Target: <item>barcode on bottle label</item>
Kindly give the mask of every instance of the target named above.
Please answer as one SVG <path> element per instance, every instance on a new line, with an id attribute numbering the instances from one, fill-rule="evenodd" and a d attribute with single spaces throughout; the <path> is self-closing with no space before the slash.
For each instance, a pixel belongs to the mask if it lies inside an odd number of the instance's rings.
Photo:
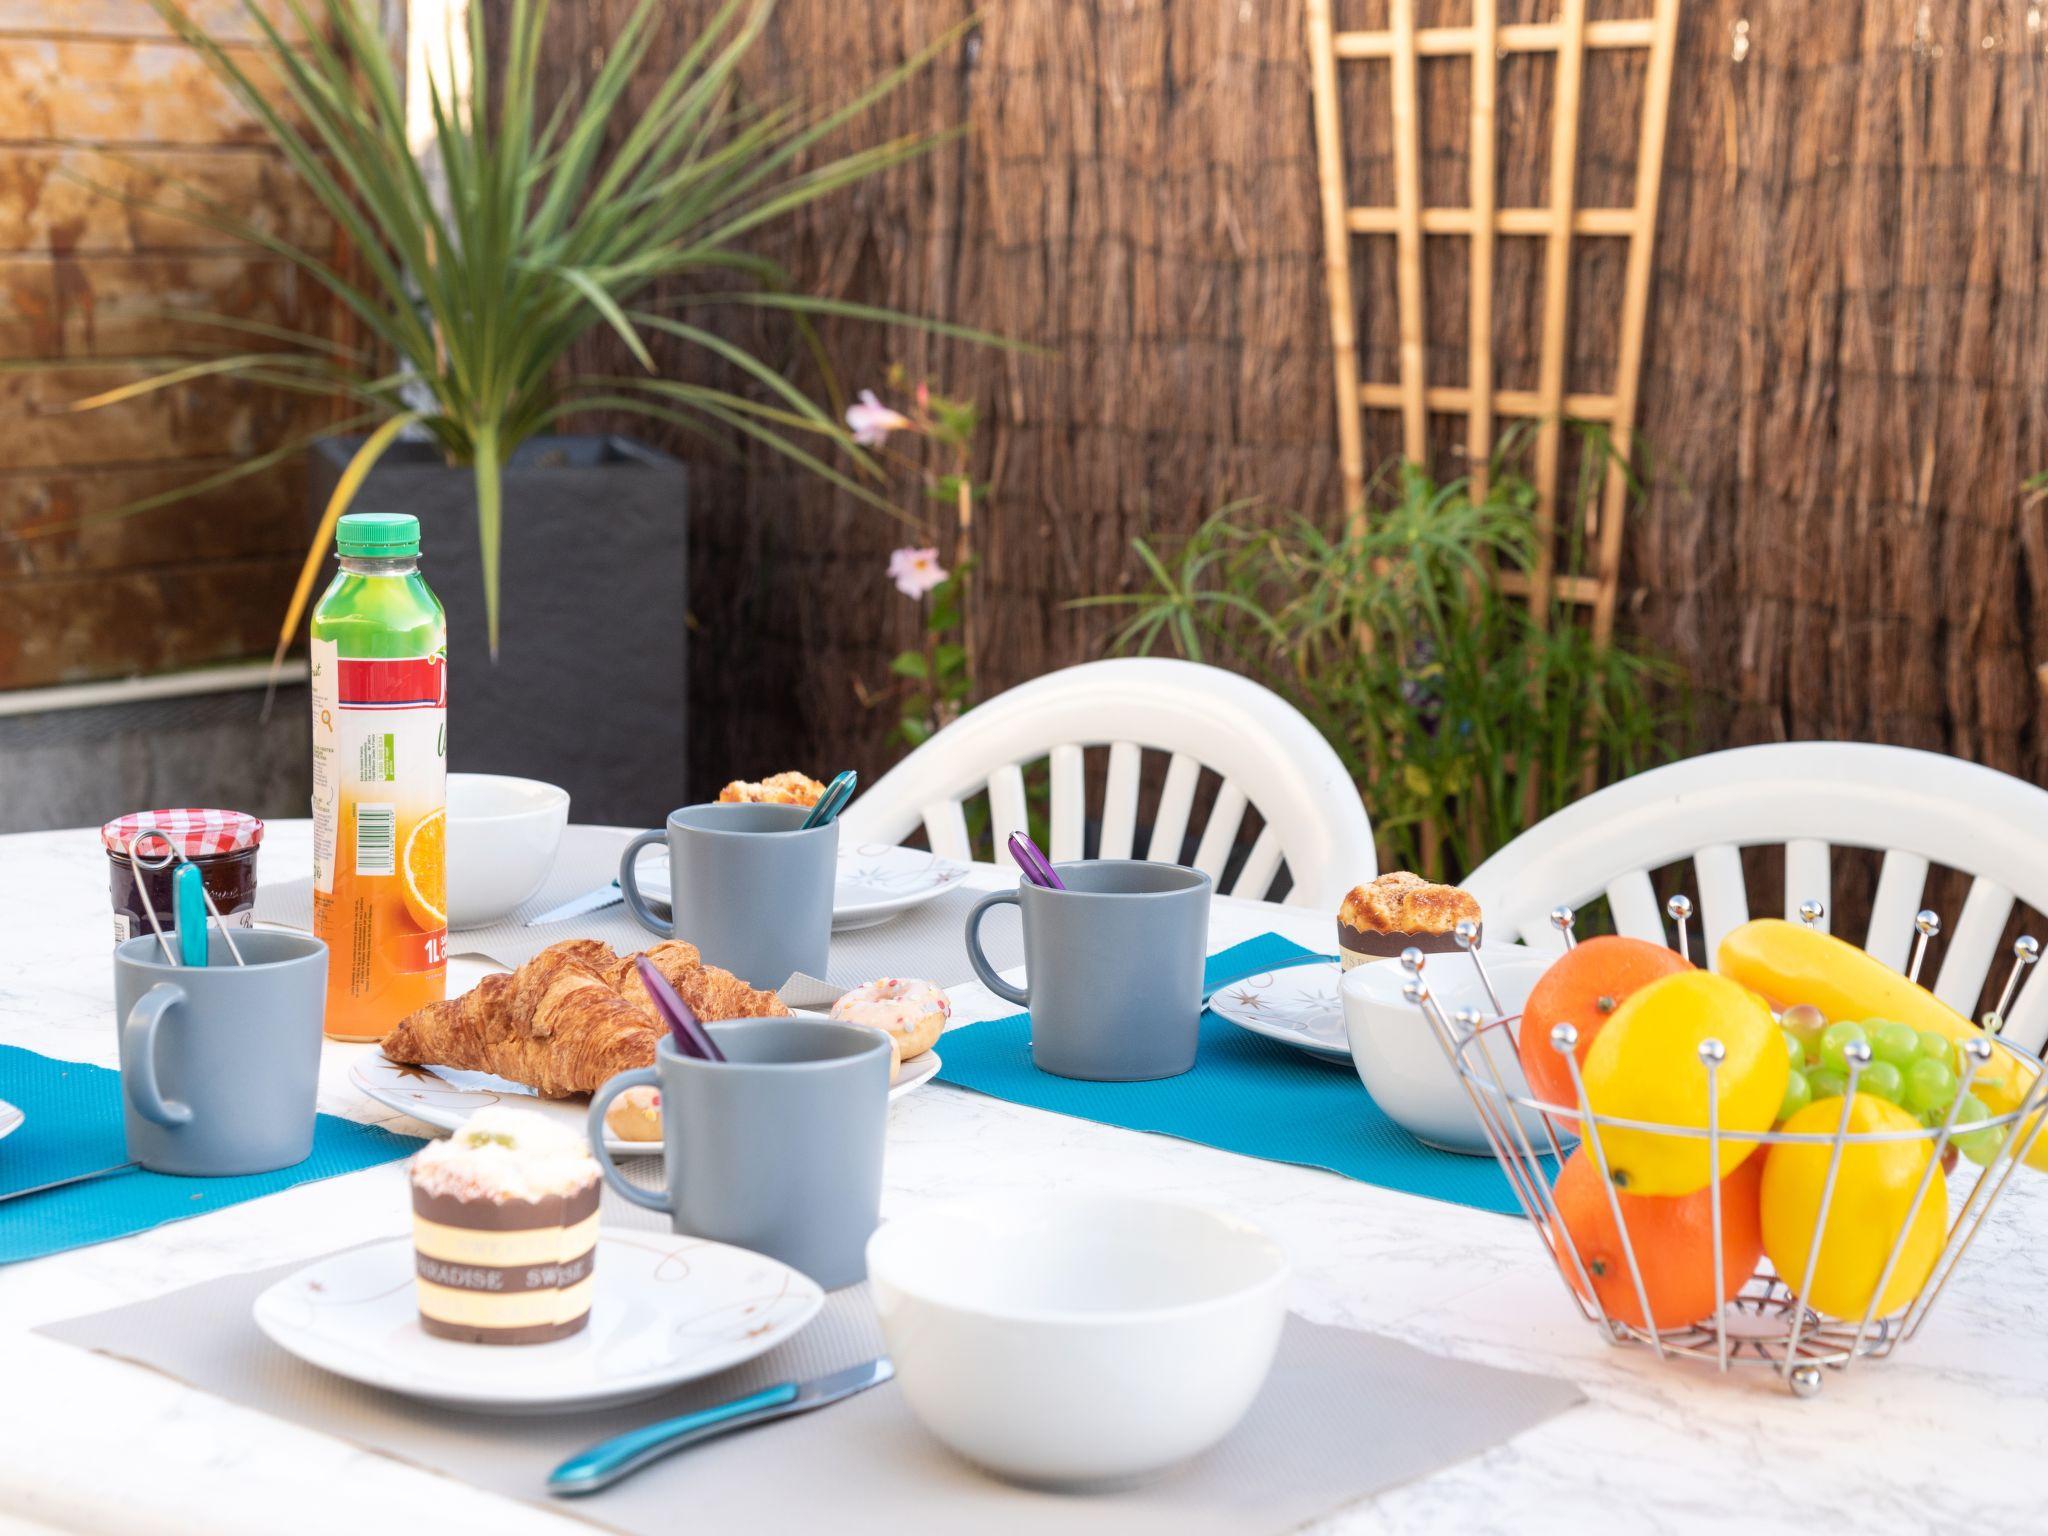
<path id="1" fill-rule="evenodd" d="M 355 873 L 362 876 L 390 876 L 395 874 L 395 804 L 358 804 L 356 808 Z"/>

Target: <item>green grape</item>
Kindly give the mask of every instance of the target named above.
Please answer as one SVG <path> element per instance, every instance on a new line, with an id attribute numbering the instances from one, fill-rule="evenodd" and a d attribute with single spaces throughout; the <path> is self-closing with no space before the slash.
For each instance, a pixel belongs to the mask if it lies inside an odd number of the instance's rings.
<path id="1" fill-rule="evenodd" d="M 1999 1126 L 1953 1136 L 1953 1142 L 1970 1161 L 1981 1167 L 1987 1167 L 1996 1159 L 2003 1147 L 2007 1133 L 2007 1127 Z"/>
<path id="2" fill-rule="evenodd" d="M 1841 1097 L 1846 1091 L 1846 1078 L 1843 1073 L 1826 1067 L 1822 1067 L 1809 1071 L 1806 1075 L 1812 1100 L 1817 1102 L 1824 1099 Z"/>
<path id="3" fill-rule="evenodd" d="M 1873 1056 L 1877 1061 L 1889 1063 L 1903 1073 L 1920 1054 L 1920 1044 L 1918 1031 L 1902 1023 L 1875 1021 L 1869 1025 L 1869 1037 Z"/>
<path id="4" fill-rule="evenodd" d="M 1813 1094 L 1807 1075 L 1796 1068 L 1789 1074 L 1786 1090 L 1777 1117 L 1778 1123 L 1787 1120 L 1811 1103 Z"/>
<path id="5" fill-rule="evenodd" d="M 1849 1043 L 1867 1041 L 1867 1035 L 1863 1025 L 1853 1021 L 1839 1021 L 1826 1027 L 1818 1039 L 1818 1058 L 1823 1067 L 1835 1073 L 1847 1073 L 1847 1060 L 1843 1050 Z"/>
<path id="6" fill-rule="evenodd" d="M 1805 1047 L 1798 1037 L 1788 1030 L 1781 1030 L 1781 1034 L 1786 1046 L 1790 1068 L 1796 1074 L 1801 1071 L 1806 1064 Z"/>
<path id="7" fill-rule="evenodd" d="M 1906 1106 L 1917 1114 L 1938 1119 L 1953 1099 L 1958 1085 L 1957 1077 L 1943 1061 L 1922 1057 L 1911 1063 L 1905 1072 Z"/>
<path id="8" fill-rule="evenodd" d="M 1935 1030 L 1922 1030 L 1918 1034 L 1920 1052 L 1924 1057 L 1947 1063 L 1953 1058 L 1953 1043 L 1947 1035 Z"/>
<path id="9" fill-rule="evenodd" d="M 1962 1127 L 1984 1121 L 1989 1115 L 1988 1106 L 1974 1093 L 1964 1095 L 1956 1113 L 1956 1129 L 1952 1137 L 1953 1144 L 1975 1164 L 1987 1167 L 2002 1147 L 2007 1133 L 2004 1126 L 1966 1132 Z"/>
<path id="10" fill-rule="evenodd" d="M 1825 1017 L 1818 1008 L 1808 1004 L 1800 1004 L 1786 1009 L 1780 1018 L 1781 1027 L 1799 1041 L 1808 1059 L 1812 1059 L 1820 1036 L 1827 1026 Z"/>
<path id="11" fill-rule="evenodd" d="M 1889 1062 L 1876 1061 L 1863 1071 L 1858 1086 L 1860 1092 L 1865 1092 L 1893 1103 L 1901 1103 L 1904 1092 L 1904 1079 L 1898 1068 Z"/>

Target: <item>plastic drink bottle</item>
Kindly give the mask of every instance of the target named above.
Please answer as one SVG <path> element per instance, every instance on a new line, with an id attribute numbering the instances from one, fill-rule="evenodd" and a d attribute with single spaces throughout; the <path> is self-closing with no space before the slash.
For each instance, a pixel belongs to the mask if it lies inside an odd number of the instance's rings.
<path id="1" fill-rule="evenodd" d="M 408 514 L 359 513 L 342 516 L 335 531 L 339 570 L 312 615 L 310 672 L 313 713 L 314 932 L 330 946 L 325 1033 L 340 1040 L 378 1040 L 415 1009 L 445 996 L 446 621 L 441 604 L 418 573 L 418 521 Z"/>

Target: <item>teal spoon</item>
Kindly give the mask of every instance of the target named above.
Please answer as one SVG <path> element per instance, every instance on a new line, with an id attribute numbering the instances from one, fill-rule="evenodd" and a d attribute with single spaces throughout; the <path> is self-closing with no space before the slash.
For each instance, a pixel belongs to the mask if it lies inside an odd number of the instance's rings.
<path id="1" fill-rule="evenodd" d="M 857 783 L 857 772 L 847 769 L 835 776 L 830 782 L 798 830 L 808 830 L 827 825 L 838 816 L 852 796 Z"/>
<path id="2" fill-rule="evenodd" d="M 192 863 L 179 863 L 173 875 L 172 902 L 181 962 L 186 967 L 205 968 L 208 962 L 207 911 L 201 870 Z"/>

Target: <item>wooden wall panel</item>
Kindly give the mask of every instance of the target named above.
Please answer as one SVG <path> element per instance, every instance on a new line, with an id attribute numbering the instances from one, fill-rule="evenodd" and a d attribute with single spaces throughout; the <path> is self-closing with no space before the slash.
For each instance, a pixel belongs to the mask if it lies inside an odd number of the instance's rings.
<path id="1" fill-rule="evenodd" d="M 81 414 L 76 400 L 143 375 L 124 359 L 197 355 L 250 342 L 168 312 L 212 311 L 318 331 L 329 324 L 324 297 L 281 260 L 240 247 L 213 231 L 103 195 L 91 182 L 154 201 L 177 201 L 188 193 L 224 203 L 279 236 L 324 251 L 332 233 L 250 116 L 215 81 L 195 52 L 175 42 L 145 0 L 0 0 L 0 361 L 45 365 L 0 373 L 0 688 L 30 686 L 160 670 L 268 653 L 307 532 L 302 468 L 289 463 L 183 503 L 108 520 L 134 501 L 221 471 L 290 440 L 332 409 L 326 402 L 216 382 Z M 239 0 L 191 0 L 191 12 L 253 64 L 255 30 Z M 266 0 L 266 12 L 289 24 L 287 0 Z"/>
<path id="2" fill-rule="evenodd" d="M 1671 648 L 1699 681 L 1706 744 L 1837 736 L 1935 747 L 2048 780 L 2048 711 L 2033 671 L 2048 655 L 2048 512 L 2022 488 L 2048 458 L 2048 44 L 2031 0 L 1685 0 L 1678 49 L 1638 422 L 1660 472 L 1647 504 L 1626 523 L 1620 629 Z M 879 387 L 892 358 L 982 405 L 978 648 L 990 690 L 1096 654 L 1117 615 L 1068 601 L 1141 583 L 1131 535 L 1170 541 L 1230 498 L 1256 495 L 1336 521 L 1341 507 L 1301 0 L 783 0 L 745 85 L 764 99 L 838 102 L 949 26 L 978 14 L 976 32 L 860 124 L 859 142 L 963 124 L 959 143 L 761 235 L 804 290 L 942 315 L 1041 344 L 1049 355 L 1016 356 L 833 325 L 825 337 L 845 388 Z M 755 452 L 741 470 L 679 435 L 664 444 L 692 463 L 697 782 L 791 766 L 875 769 L 894 757 L 891 711 L 862 704 L 918 621 L 881 575 L 900 528 Z M 1498 187 L 1503 207 L 1544 200 L 1555 59 L 1513 57 L 1500 69 Z M 1633 176 L 1640 62 L 1587 75 L 1578 173 L 1586 206 L 1625 203 Z M 1501 240 L 1493 298 L 1496 376 L 1507 388 L 1533 385 L 1544 288 L 1541 241 Z M 1392 200 L 1386 66 L 1355 65 L 1343 74 L 1351 201 Z M 1572 296 L 1573 390 L 1609 386 L 1624 266 L 1591 255 Z M 1361 372 L 1397 377 L 1391 239 L 1361 236 L 1354 248 Z M 1463 377 L 1464 242 L 1427 240 L 1431 378 Z M 553 10 L 550 68 L 562 86 L 588 71 L 633 0 L 589 0 Z M 1425 70 L 1418 104 L 1430 145 L 1465 143 L 1468 71 Z M 786 328 L 727 311 L 710 322 L 814 382 Z M 674 0 L 642 82 L 680 56 L 716 0 Z M 1424 202 L 1464 202 L 1463 153 L 1424 156 Z M 1440 472 L 1464 469 L 1458 423 L 1437 417 L 1431 439 Z M 1384 28 L 1387 0 L 1337 0 L 1341 28 Z M 1469 0 L 1418 0 L 1420 25 L 1470 24 Z M 1502 23 L 1554 19 L 1558 0 L 1501 0 Z M 1399 422 L 1368 423 L 1368 462 L 1399 451 Z M 673 346 L 663 360 L 685 377 L 731 377 Z M 1589 0 L 1593 19 L 1648 14 L 1645 0 Z M 623 348 L 599 334 L 585 354 L 593 367 L 624 367 Z"/>

